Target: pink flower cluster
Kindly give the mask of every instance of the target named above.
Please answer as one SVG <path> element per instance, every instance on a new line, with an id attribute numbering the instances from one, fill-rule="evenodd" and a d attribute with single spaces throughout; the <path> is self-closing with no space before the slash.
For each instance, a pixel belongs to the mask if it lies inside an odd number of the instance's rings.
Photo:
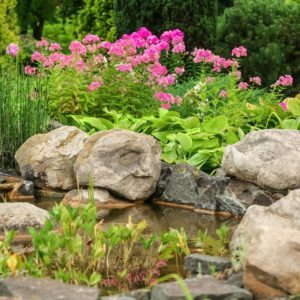
<path id="1" fill-rule="evenodd" d="M 35 67 L 32 67 L 28 65 L 24 67 L 24 73 L 27 75 L 31 76 L 36 74 L 37 70 Z"/>
<path id="2" fill-rule="evenodd" d="M 259 86 L 261 85 L 261 78 L 258 76 L 254 76 L 256 77 L 250 77 L 249 80 L 250 83 L 253 83 Z"/>
<path id="3" fill-rule="evenodd" d="M 91 91 L 98 90 L 96 89 L 100 88 L 101 84 L 99 83 L 101 82 L 96 81 L 92 82 L 88 87 L 88 90 Z"/>
<path id="4" fill-rule="evenodd" d="M 172 104 L 180 105 L 182 101 L 181 97 L 177 96 L 178 97 L 174 97 L 171 93 L 157 92 L 155 94 L 155 98 L 161 102 L 162 104 L 161 106 L 166 109 L 168 109 L 170 108 Z"/>
<path id="5" fill-rule="evenodd" d="M 213 54 L 211 50 L 199 49 L 196 48 L 192 54 L 194 57 L 194 62 L 196 63 L 200 63 L 202 62 L 207 63 L 211 63 L 213 66 L 213 71 L 217 72 L 221 72 L 222 69 L 227 69 L 230 67 L 238 67 L 238 63 L 236 60 L 232 59 L 226 59 L 217 55 Z"/>
<path id="6" fill-rule="evenodd" d="M 12 43 L 8 45 L 6 49 L 6 53 L 11 56 L 14 57 L 16 57 L 17 56 L 19 52 L 19 48 L 17 44 Z"/>
<path id="7" fill-rule="evenodd" d="M 278 80 L 277 80 L 275 84 L 271 85 L 274 86 L 291 86 L 293 83 L 293 77 L 290 75 L 282 75 L 284 76 L 280 76 Z"/>
<path id="8" fill-rule="evenodd" d="M 241 46 L 234 48 L 231 53 L 231 55 L 236 57 L 238 58 L 242 57 L 246 57 L 247 55 L 247 49 L 245 47 Z"/>

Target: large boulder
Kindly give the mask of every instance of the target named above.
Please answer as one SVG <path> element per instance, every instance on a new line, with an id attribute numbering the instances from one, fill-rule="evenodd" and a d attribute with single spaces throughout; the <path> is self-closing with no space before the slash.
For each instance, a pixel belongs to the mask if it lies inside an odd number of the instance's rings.
<path id="1" fill-rule="evenodd" d="M 249 133 L 243 140 L 235 144 L 226 147 L 222 162 L 222 167 L 226 173 L 236 177 L 256 184 L 263 187 L 278 190 L 293 189 L 300 188 L 300 172 L 298 171 L 300 167 L 300 131 L 292 130 L 267 129 Z"/>
<path id="2" fill-rule="evenodd" d="M 291 192 L 285 197 L 268 207 L 253 205 L 247 211 L 240 224 L 232 237 L 231 246 L 232 250 L 237 249 L 246 253 L 246 267 L 244 279 L 244 285 L 256 295 L 268 299 L 281 296 L 300 293 L 300 220 L 299 216 L 300 210 L 300 189 Z"/>
<path id="3" fill-rule="evenodd" d="M 119 196 L 132 201 L 148 199 L 154 193 L 161 170 L 161 149 L 159 143 L 152 137 L 147 135 L 126 130 L 119 130 L 102 131 L 94 134 L 85 142 L 84 147 L 77 159 L 74 165 L 74 171 L 82 186 L 88 186 L 91 177 L 93 180 L 94 187 L 104 188 Z"/>
<path id="4" fill-rule="evenodd" d="M 60 281 L 46 278 L 15 277 L 1 279 L 0 284 L 0 299 L 5 300 L 48 300 L 79 300 L 83 299 L 88 300 L 95 300 L 100 299 L 100 291 L 96 288 L 90 288 L 90 287 L 67 284 Z"/>
<path id="5" fill-rule="evenodd" d="M 4 231 L 4 229 L 14 230 L 22 232 L 26 231 L 27 227 L 41 228 L 49 216 L 48 212 L 45 210 L 37 207 L 32 204 L 24 202 L 19 202 L 11 203 L 8 202 L 4 203 L 0 203 L 0 231 Z"/>
<path id="6" fill-rule="evenodd" d="M 64 126 L 45 134 L 38 134 L 31 137 L 18 149 L 15 155 L 15 158 L 19 166 L 22 176 L 26 179 L 33 181 L 36 186 L 41 187 L 46 187 L 55 189 L 68 190 L 76 187 L 76 179 L 73 172 L 73 165 L 80 151 L 82 150 L 84 142 L 88 135 L 76 127 L 68 126 Z"/>

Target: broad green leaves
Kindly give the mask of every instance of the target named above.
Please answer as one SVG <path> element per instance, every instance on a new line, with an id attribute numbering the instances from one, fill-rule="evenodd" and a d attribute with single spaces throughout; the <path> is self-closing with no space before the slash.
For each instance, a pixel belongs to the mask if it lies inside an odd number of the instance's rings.
<path id="1" fill-rule="evenodd" d="M 219 166 L 222 156 L 223 146 L 227 144 L 232 144 L 238 141 L 243 134 L 243 130 L 239 128 L 237 132 L 229 126 L 226 116 L 218 116 L 205 120 L 201 123 L 196 116 L 185 118 L 181 118 L 179 113 L 159 108 L 159 117 L 148 116 L 137 119 L 130 115 L 123 115 L 115 111 L 104 110 L 110 119 L 87 117 L 89 116 L 71 116 L 72 120 L 83 130 L 91 134 L 95 133 L 96 131 L 107 130 L 114 128 L 123 128 L 152 135 L 159 141 L 163 149 L 162 158 L 166 163 L 187 162 L 197 167 L 210 171 Z"/>

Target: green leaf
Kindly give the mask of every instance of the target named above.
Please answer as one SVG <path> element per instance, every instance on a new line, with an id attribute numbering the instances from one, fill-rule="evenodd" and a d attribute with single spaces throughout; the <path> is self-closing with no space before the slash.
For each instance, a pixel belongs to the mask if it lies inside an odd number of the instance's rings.
<path id="1" fill-rule="evenodd" d="M 89 280 L 89 284 L 90 286 L 94 286 L 98 284 L 99 283 L 101 279 L 101 275 L 99 273 L 95 272 L 93 272 L 90 277 Z"/>
<path id="2" fill-rule="evenodd" d="M 296 98 L 289 98 L 289 101 L 287 103 L 287 107 L 288 111 L 289 111 L 295 116 L 300 116 L 300 99 Z"/>
<path id="3" fill-rule="evenodd" d="M 181 144 L 184 150 L 187 151 L 191 148 L 192 144 L 193 143 L 191 138 L 186 134 L 182 133 L 178 133 L 176 136 L 177 141 Z"/>
<path id="4" fill-rule="evenodd" d="M 226 117 L 224 116 L 218 116 L 206 121 L 205 120 L 202 124 L 202 126 L 205 132 L 213 133 L 217 134 L 222 133 L 228 128 L 228 121 Z"/>
<path id="5" fill-rule="evenodd" d="M 162 158 L 165 162 L 170 163 L 174 163 L 177 159 L 177 155 L 175 150 L 171 150 L 171 151 L 164 152 L 162 155 Z"/>
<path id="6" fill-rule="evenodd" d="M 233 130 L 230 130 L 227 134 L 226 139 L 226 143 L 229 144 L 234 144 L 239 141 L 239 138 Z"/>

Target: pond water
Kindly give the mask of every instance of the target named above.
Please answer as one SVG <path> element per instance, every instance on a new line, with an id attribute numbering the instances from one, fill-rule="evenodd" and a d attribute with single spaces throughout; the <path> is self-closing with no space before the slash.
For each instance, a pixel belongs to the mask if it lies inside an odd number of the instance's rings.
<path id="1" fill-rule="evenodd" d="M 136 206 L 124 209 L 113 209 L 102 214 L 102 218 L 104 221 L 104 225 L 115 224 L 126 224 L 128 221 L 128 217 L 131 216 L 133 223 L 137 223 L 145 219 L 148 225 L 147 232 L 150 233 L 154 232 L 158 234 L 167 231 L 171 228 L 178 229 L 183 228 L 190 239 L 195 236 L 198 230 L 205 231 L 214 237 L 216 236 L 216 231 L 222 224 L 226 224 L 230 231 L 234 230 L 240 221 L 240 219 L 233 216 L 225 216 L 214 214 L 206 214 L 202 212 L 196 212 L 192 210 L 184 209 L 177 207 L 171 207 L 155 204 L 151 202 L 145 202 L 147 203 L 137 204 Z M 57 203 L 61 201 L 58 196 L 52 199 L 46 198 L 40 199 L 36 205 L 41 208 L 49 210 Z"/>

